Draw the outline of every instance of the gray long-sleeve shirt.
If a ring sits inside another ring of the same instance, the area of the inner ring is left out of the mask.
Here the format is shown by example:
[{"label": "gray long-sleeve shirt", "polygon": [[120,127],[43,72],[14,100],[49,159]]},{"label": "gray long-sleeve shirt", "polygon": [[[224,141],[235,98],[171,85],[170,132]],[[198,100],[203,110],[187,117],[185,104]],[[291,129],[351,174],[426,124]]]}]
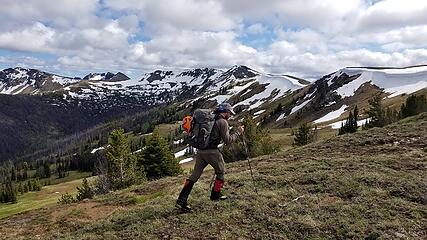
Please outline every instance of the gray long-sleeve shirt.
[{"label": "gray long-sleeve shirt", "polygon": [[238,139],[239,135],[238,133],[232,134],[230,134],[228,121],[223,118],[220,116],[218,116],[215,123],[210,136],[209,144],[207,148],[208,149],[216,149],[221,142],[226,143],[224,144],[228,145],[234,142]]}]

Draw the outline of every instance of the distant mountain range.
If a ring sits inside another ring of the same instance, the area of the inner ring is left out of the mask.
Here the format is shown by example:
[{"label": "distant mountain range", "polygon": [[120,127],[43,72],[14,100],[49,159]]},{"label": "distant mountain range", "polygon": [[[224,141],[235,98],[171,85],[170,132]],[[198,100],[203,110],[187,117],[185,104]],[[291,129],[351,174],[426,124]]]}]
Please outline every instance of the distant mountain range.
[{"label": "distant mountain range", "polygon": [[293,76],[265,74],[244,66],[234,66],[226,71],[209,68],[180,71],[167,71],[159,70],[144,74],[139,79],[132,79],[121,73],[92,73],[82,78],[61,76],[33,69],[11,68],[0,71],[0,156],[5,156],[2,160],[14,155],[26,146],[35,144],[42,139],[59,139],[92,127],[100,123],[146,111],[154,107],[175,105],[183,109],[191,109],[196,104],[205,107],[212,107],[221,102],[227,101],[234,105],[238,114],[235,119],[239,120],[244,114],[249,114],[265,127],[293,127],[303,122],[314,122],[319,125],[327,126],[343,119],[348,111],[356,105],[360,107],[362,115],[367,106],[367,102],[375,93],[382,92],[387,105],[397,107],[404,99],[405,95],[417,92],[427,92],[427,66],[415,66],[404,68],[345,68],[325,76],[313,83]]}]

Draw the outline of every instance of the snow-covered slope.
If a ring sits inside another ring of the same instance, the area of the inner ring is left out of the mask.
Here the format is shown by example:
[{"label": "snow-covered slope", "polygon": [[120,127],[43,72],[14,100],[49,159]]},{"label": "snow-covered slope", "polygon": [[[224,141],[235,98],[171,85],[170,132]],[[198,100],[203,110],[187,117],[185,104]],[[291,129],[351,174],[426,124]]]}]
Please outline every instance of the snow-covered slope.
[{"label": "snow-covered slope", "polygon": [[73,84],[78,82],[82,79],[74,78],[70,78],[48,73],[34,69],[29,69],[18,67],[14,68],[10,68],[0,71],[0,94],[36,94],[45,92],[49,92],[61,89],[65,86]]},{"label": "snow-covered slope", "polygon": [[238,101],[234,101],[235,105],[253,109],[268,101],[272,101],[294,90],[304,87],[306,85],[291,77],[285,76],[276,76],[259,73],[245,66],[235,66],[226,71],[211,68],[177,71],[166,71],[158,70],[151,73],[143,74],[142,79],[130,79],[119,81],[111,81],[111,79],[102,79],[100,74],[92,74],[85,77],[88,80],[83,84],[76,84],[64,88],[64,99],[70,100],[74,99],[87,100],[91,99],[97,101],[109,98],[116,98],[120,95],[151,106],[163,103],[178,101],[185,101],[190,102],[202,98],[209,100],[215,100],[220,103],[234,97],[239,96]]},{"label": "snow-covered slope", "polygon": [[[414,93],[427,88],[427,66],[413,66],[404,68],[356,68],[352,67],[346,68],[325,76],[306,87],[303,94],[295,95],[293,99],[289,105],[283,107],[281,111],[274,113],[270,113],[270,116],[275,118],[270,120],[277,126],[282,126],[285,124],[294,125],[299,124],[301,120],[313,122],[322,125],[332,121],[346,117],[347,113],[356,105],[367,106],[369,100],[376,92],[383,92],[385,101],[391,98],[397,97]],[[393,104],[399,104],[394,99]],[[403,102],[405,98],[398,100]]]},{"label": "snow-covered slope", "polygon": [[329,82],[332,84],[340,76],[344,74],[350,76],[361,75],[349,83],[344,85],[335,91],[342,97],[347,97],[352,96],[359,87],[365,83],[370,83],[381,88],[386,92],[391,94],[387,97],[390,98],[403,94],[409,94],[420,90],[427,87],[427,66],[414,66],[416,67],[400,68],[385,68],[381,69],[359,68],[345,68],[339,71],[332,76]]},{"label": "snow-covered slope", "polygon": [[[116,107],[123,108],[147,108],[166,103],[180,103],[184,107],[188,107],[195,101],[209,102],[206,106],[210,106],[227,101],[231,103],[241,112],[252,113],[257,120],[266,123],[272,122],[277,126],[298,124],[302,120],[322,123],[326,115],[328,122],[344,116],[349,109],[358,104],[359,99],[356,95],[367,91],[356,91],[367,86],[383,90],[389,99],[405,93],[409,94],[427,88],[427,66],[417,66],[405,68],[345,68],[323,77],[317,81],[312,83],[287,75],[276,75],[261,73],[245,66],[235,66],[225,71],[211,68],[171,71],[157,70],[153,72],[144,74],[139,78],[132,79],[121,73],[93,73],[86,75],[83,79],[63,77],[33,69],[16,68],[0,71],[0,94],[26,94],[30,95],[51,92],[55,93],[66,102],[79,105],[86,109],[93,109],[100,113]],[[363,96],[363,102],[370,96]]]}]

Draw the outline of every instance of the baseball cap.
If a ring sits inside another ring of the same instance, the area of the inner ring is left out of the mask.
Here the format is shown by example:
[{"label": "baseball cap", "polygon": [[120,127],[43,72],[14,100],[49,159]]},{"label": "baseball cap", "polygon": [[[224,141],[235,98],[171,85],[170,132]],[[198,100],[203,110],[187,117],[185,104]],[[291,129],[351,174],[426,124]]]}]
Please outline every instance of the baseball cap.
[{"label": "baseball cap", "polygon": [[228,111],[233,115],[237,114],[234,111],[232,106],[230,105],[232,104],[226,103],[221,103],[218,107],[218,111],[220,112],[224,112]]}]

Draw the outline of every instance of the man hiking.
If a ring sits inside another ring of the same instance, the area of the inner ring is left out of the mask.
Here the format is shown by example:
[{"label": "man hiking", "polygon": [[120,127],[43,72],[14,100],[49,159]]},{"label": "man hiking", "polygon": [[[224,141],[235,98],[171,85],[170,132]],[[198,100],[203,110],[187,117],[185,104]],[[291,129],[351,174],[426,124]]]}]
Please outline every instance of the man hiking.
[{"label": "man hiking", "polygon": [[237,132],[230,136],[228,120],[231,116],[235,114],[232,107],[229,103],[221,103],[214,112],[215,116],[215,120],[209,137],[209,141],[207,147],[203,149],[198,149],[195,158],[196,162],[192,174],[185,182],[183,189],[182,189],[176,202],[176,207],[186,211],[191,211],[191,209],[187,202],[188,197],[192,189],[195,182],[197,182],[203,172],[204,168],[209,164],[214,168],[216,176],[210,199],[214,201],[227,199],[221,194],[221,190],[224,184],[224,176],[225,164],[221,153],[218,148],[218,145],[222,142],[228,145],[236,141],[240,135],[244,133],[244,126],[239,127]]}]

